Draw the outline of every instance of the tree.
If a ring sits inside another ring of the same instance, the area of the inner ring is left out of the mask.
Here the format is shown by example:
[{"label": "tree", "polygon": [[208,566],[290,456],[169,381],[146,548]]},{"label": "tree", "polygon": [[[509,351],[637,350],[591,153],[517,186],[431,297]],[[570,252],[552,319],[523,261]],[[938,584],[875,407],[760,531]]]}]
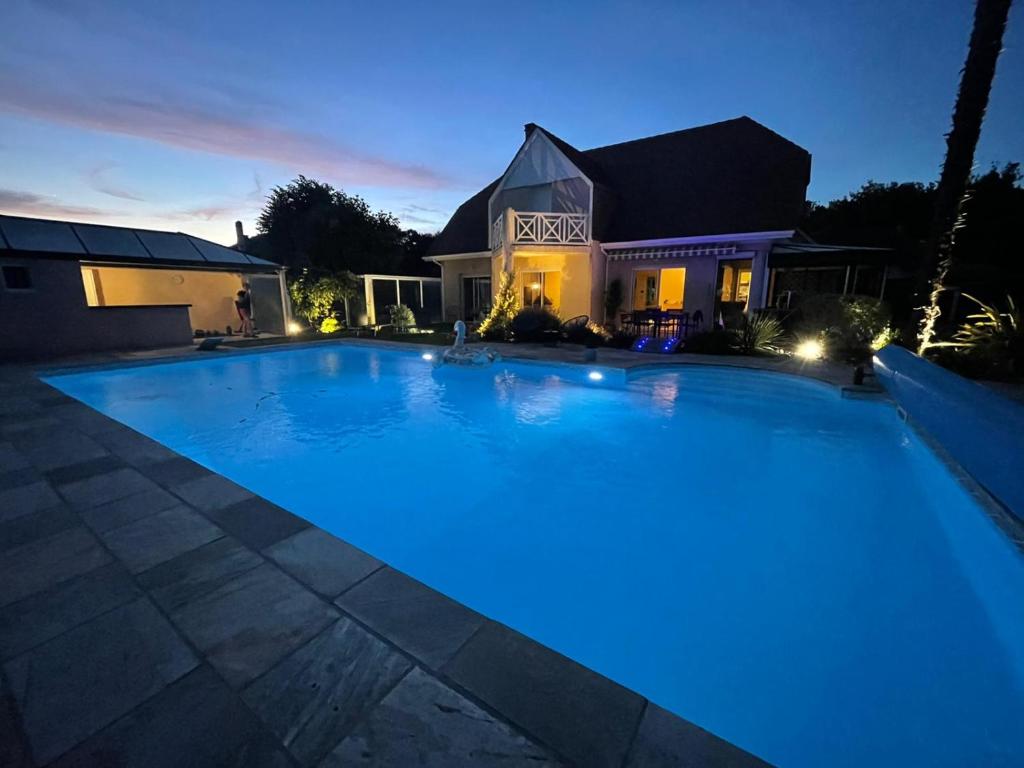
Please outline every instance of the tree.
[{"label": "tree", "polygon": [[421,233],[412,229],[404,231],[402,235],[403,256],[399,268],[400,274],[430,276],[439,276],[440,272],[438,265],[423,261],[437,235]]},{"label": "tree", "polygon": [[923,354],[931,344],[940,310],[939,303],[952,262],[952,255],[958,228],[962,226],[967,185],[971,171],[1005,30],[1011,0],[977,0],[972,32],[952,118],[952,128],[947,137],[947,152],[936,191],[936,204],[924,257],[918,271],[916,296],[920,299],[928,293],[928,302],[922,309],[917,335],[918,353]]},{"label": "tree", "polygon": [[317,278],[305,271],[297,278],[289,282],[289,288],[293,309],[299,316],[303,317],[314,327],[319,327],[329,318],[336,319],[338,314],[344,313],[344,302],[358,295],[362,285],[361,281],[349,272],[342,272],[335,275],[325,275]]},{"label": "tree", "polygon": [[493,339],[504,338],[509,328],[520,307],[514,272],[502,271],[499,280],[499,285],[490,311],[480,324],[477,330],[482,337]]},{"label": "tree", "polygon": [[[1019,222],[1024,220],[1024,190],[1019,163],[1012,162],[972,177],[970,184],[972,192],[965,208],[965,223],[958,231],[953,251],[953,265],[945,284],[991,302],[1001,301],[1006,293],[1024,298],[1024,260],[1019,258]],[[923,258],[936,200],[936,185],[916,182],[869,182],[848,195],[825,204],[811,204],[799,228],[818,242],[847,245],[890,248],[894,252],[892,261],[913,275]],[[911,279],[895,277],[890,270],[885,300],[892,305],[894,318],[903,325],[912,316]]]},{"label": "tree", "polygon": [[385,211],[372,211],[363,198],[335,189],[331,185],[301,176],[289,183],[273,189],[257,221],[257,230],[260,234],[259,250],[266,257],[290,267],[312,267],[329,272],[349,271],[355,273],[396,273],[406,253],[407,233],[402,230],[396,217]]}]

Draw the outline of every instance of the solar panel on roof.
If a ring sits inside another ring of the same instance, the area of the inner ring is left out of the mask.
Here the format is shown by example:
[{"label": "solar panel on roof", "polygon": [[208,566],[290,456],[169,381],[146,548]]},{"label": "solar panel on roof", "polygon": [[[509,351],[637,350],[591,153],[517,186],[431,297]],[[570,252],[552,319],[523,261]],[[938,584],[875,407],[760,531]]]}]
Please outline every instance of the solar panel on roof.
[{"label": "solar panel on roof", "polygon": [[36,219],[4,218],[0,219],[0,224],[11,247],[18,250],[72,253],[81,254],[85,252],[68,223]]},{"label": "solar panel on roof", "polygon": [[178,233],[172,233],[140,230],[136,232],[154,258],[184,261],[205,262],[204,258],[192,245],[186,236]]},{"label": "solar panel on roof", "polygon": [[196,246],[206,259],[212,262],[233,263],[247,264],[249,261],[243,253],[212,242],[189,236],[189,240]]},{"label": "solar panel on roof", "polygon": [[272,267],[278,269],[282,268],[280,264],[264,259],[246,254],[247,258],[250,263],[255,265]]},{"label": "solar panel on roof", "polygon": [[133,230],[121,228],[90,225],[74,225],[74,229],[85,246],[90,255],[141,258],[147,259],[152,258],[136,236]]}]

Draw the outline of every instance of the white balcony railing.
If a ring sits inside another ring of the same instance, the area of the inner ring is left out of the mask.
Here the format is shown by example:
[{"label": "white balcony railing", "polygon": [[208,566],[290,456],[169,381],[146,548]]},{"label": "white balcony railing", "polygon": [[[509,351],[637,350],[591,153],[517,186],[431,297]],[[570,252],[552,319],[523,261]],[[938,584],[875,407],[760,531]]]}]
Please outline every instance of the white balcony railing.
[{"label": "white balcony railing", "polygon": [[[512,245],[589,245],[588,214],[568,213],[528,212],[509,210],[505,214],[511,217],[510,236]],[[491,240],[493,250],[502,246],[505,231],[504,216],[499,216],[492,225]]]}]

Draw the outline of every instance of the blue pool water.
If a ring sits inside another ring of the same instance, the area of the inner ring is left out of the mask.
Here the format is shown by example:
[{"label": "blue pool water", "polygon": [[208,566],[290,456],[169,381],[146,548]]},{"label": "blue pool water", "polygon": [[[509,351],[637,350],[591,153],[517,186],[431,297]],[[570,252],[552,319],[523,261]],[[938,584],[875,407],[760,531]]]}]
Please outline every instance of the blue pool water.
[{"label": "blue pool water", "polygon": [[324,346],[51,377],[49,383],[321,526],[426,583],[645,695],[655,702],[780,766],[1024,766],[1024,558],[885,403],[844,400],[825,385],[772,374],[692,366],[677,371],[590,381],[580,369],[502,363],[488,369],[434,368],[418,354],[362,347]]}]

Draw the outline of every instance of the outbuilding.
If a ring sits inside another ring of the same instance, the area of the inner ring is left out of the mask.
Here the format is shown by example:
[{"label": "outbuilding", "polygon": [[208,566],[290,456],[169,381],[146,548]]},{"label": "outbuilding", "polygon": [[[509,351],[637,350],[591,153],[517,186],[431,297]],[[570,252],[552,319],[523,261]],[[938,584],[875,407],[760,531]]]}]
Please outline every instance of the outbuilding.
[{"label": "outbuilding", "polygon": [[250,291],[253,318],[260,333],[286,334],[291,317],[283,266],[231,248],[182,233],[0,215],[0,358],[39,358],[93,351],[150,348],[189,344],[197,332],[227,334],[240,324],[233,300],[244,287]]}]

